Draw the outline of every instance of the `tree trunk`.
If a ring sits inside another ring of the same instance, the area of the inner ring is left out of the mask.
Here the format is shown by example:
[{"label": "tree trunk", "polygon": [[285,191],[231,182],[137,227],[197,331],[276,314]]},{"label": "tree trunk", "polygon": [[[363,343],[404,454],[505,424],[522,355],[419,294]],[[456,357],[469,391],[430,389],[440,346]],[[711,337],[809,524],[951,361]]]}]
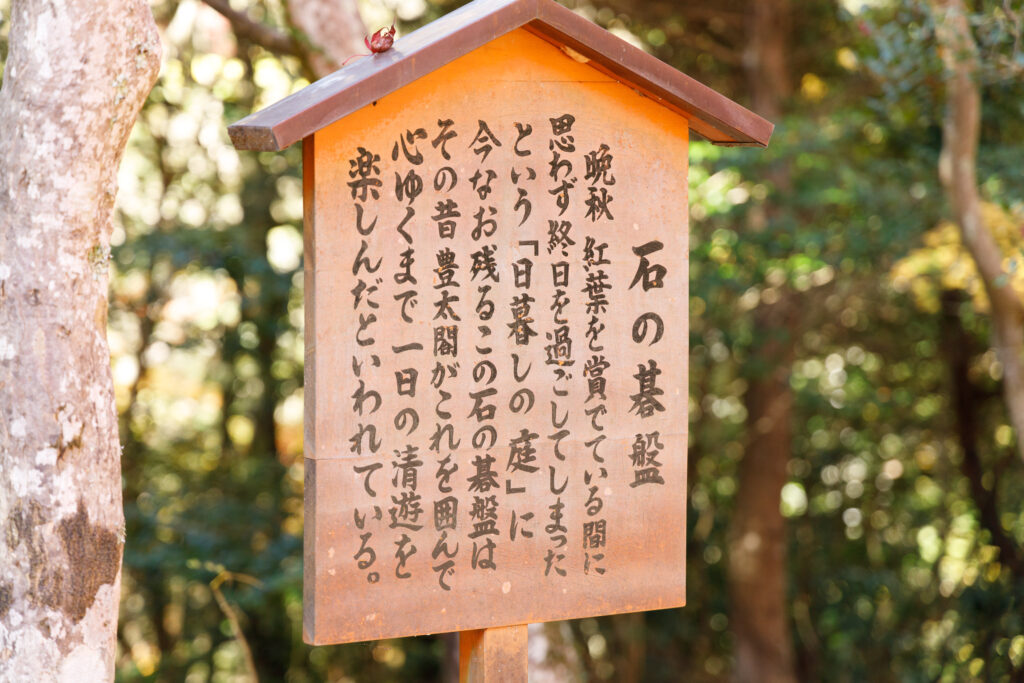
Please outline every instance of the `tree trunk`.
[{"label": "tree trunk", "polygon": [[1003,370],[1003,394],[1011,425],[1015,431],[1018,455],[1024,460],[1024,327],[1024,305],[1008,282],[1002,265],[1003,255],[993,236],[983,222],[976,176],[976,162],[980,130],[981,98],[977,81],[978,61],[977,49],[962,0],[941,0],[935,4],[937,41],[946,71],[946,112],[943,123],[943,142],[939,165],[939,173],[964,243],[974,259],[990,302],[993,343]]},{"label": "tree trunk", "polygon": [[756,355],[768,369],[761,375],[751,378],[746,394],[748,417],[747,447],[740,465],[736,501],[730,528],[728,573],[731,607],[731,625],[734,638],[734,679],[742,682],[787,683],[795,679],[787,595],[786,528],[780,509],[780,493],[786,479],[791,447],[791,430],[793,398],[789,383],[792,343],[790,338],[792,321],[784,301],[756,311],[758,332],[769,335]]},{"label": "tree trunk", "polygon": [[14,0],[9,50],[0,98],[0,642],[0,670],[12,681],[96,681],[113,679],[123,537],[119,437],[106,336],[109,241],[119,161],[135,118],[158,73],[160,45],[152,15],[144,0],[100,0],[73,3],[44,0]]},{"label": "tree trunk", "polygon": [[751,95],[751,106],[759,115],[774,120],[781,114],[783,101],[789,94],[792,88],[787,56],[789,47],[790,11],[789,0],[752,0],[747,16],[747,45],[742,58]]},{"label": "tree trunk", "polygon": [[569,621],[531,623],[528,628],[528,652],[529,682],[534,683],[570,683],[583,680],[583,665],[576,649],[575,638]]},{"label": "tree trunk", "polygon": [[991,491],[985,488],[984,481],[984,468],[978,446],[978,414],[982,401],[970,379],[969,372],[972,356],[972,345],[970,336],[964,328],[959,312],[961,303],[967,297],[960,291],[946,290],[942,295],[941,334],[943,351],[949,367],[951,384],[950,400],[955,414],[958,438],[962,452],[961,470],[968,481],[972,497],[978,509],[980,526],[989,532],[991,544],[1000,549],[999,561],[1007,566],[1020,578],[1024,579],[1024,563],[1014,542],[1003,528],[1000,518],[998,499],[998,485],[994,483]]},{"label": "tree trunk", "polygon": [[[763,303],[754,313],[755,339],[763,340],[753,351],[752,365],[756,370],[746,392],[747,424],[747,444],[739,466],[736,502],[729,530],[729,559],[728,572],[734,652],[733,679],[744,682],[786,683],[796,680],[787,596],[786,527],[780,508],[780,496],[791,452],[793,398],[789,380],[798,307],[791,292],[783,290],[776,303]],[[757,0],[750,9],[748,29],[748,48],[743,57],[754,108],[761,115],[777,119],[791,87],[787,59],[790,8],[788,0]],[[777,192],[786,192],[792,183],[789,167],[785,161],[767,172]],[[776,212],[769,202],[763,216],[754,219],[768,224]]]},{"label": "tree trunk", "polygon": [[645,612],[618,615],[614,619],[616,636],[622,644],[624,651],[623,655],[619,658],[615,671],[617,679],[623,683],[641,683],[645,678],[647,633]]},{"label": "tree trunk", "polygon": [[351,57],[368,52],[364,44],[365,28],[354,0],[286,0],[290,23],[303,34],[300,39],[307,55],[310,67],[317,78],[321,78],[341,67],[344,62]]}]

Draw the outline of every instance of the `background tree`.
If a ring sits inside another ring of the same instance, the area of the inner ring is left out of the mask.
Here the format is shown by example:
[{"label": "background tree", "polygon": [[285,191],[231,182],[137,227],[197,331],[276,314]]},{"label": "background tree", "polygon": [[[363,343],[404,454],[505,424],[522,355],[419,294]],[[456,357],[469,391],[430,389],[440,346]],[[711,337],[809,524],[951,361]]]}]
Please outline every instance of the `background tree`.
[{"label": "background tree", "polygon": [[[797,337],[810,311],[807,300],[784,283],[775,297],[764,298],[752,311],[755,343],[745,374],[749,377],[744,403],[747,414],[747,432],[744,456],[739,464],[737,497],[729,530],[729,587],[735,654],[734,672],[737,680],[785,683],[796,680],[788,614],[786,527],[779,503],[792,451],[794,397],[789,381]],[[746,23],[746,45],[743,61],[753,110],[774,121],[779,121],[791,92],[790,53],[791,6],[788,0],[767,0],[755,4]],[[783,157],[766,170],[766,180],[774,186],[769,199],[747,225],[750,231],[776,233],[785,226],[777,195],[792,191],[791,159]]]},{"label": "background tree", "polygon": [[121,491],[120,449],[106,335],[108,267],[118,166],[132,125],[157,75],[161,48],[149,8],[140,0],[67,3],[27,0],[13,5],[0,102],[0,530],[0,671],[7,680],[101,681],[113,679],[124,526]]},{"label": "background tree", "polygon": [[[945,0],[935,4],[936,42],[945,69],[946,91],[946,111],[943,121],[943,145],[939,163],[940,177],[964,242],[977,265],[991,308],[993,344],[1002,367],[1004,399],[1016,437],[1018,452],[1024,463],[1024,305],[1019,295],[1009,284],[1009,278],[1004,266],[1004,256],[983,217],[977,182],[977,157],[981,123],[981,70],[979,50],[971,29],[967,8],[961,0]],[[1024,64],[1020,64],[1021,19],[1017,14],[1005,19],[1016,22],[1011,67],[1003,69],[1002,78],[1024,75]]]}]

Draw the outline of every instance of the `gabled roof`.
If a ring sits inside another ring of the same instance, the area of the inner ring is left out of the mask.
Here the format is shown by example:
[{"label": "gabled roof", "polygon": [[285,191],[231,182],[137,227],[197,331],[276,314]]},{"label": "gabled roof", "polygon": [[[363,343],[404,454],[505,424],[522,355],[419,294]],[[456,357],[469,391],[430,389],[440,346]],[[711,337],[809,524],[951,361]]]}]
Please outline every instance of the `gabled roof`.
[{"label": "gabled roof", "polygon": [[576,59],[587,58],[590,65],[686,117],[690,128],[714,144],[725,145],[766,146],[775,125],[551,0],[476,0],[399,39],[390,50],[360,60],[321,79],[286,98],[229,126],[230,137],[236,149],[278,151],[355,111],[503,35],[521,27],[558,46],[574,51]]}]

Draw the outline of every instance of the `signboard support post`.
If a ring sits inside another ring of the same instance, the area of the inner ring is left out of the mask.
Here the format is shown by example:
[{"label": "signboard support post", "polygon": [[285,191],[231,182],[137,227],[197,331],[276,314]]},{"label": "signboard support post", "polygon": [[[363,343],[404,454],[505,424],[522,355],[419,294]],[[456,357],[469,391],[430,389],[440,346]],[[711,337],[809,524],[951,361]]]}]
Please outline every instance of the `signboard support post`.
[{"label": "signboard support post", "polygon": [[528,627],[524,624],[504,627],[497,627],[459,632],[459,683],[526,683],[528,675],[527,634]]}]

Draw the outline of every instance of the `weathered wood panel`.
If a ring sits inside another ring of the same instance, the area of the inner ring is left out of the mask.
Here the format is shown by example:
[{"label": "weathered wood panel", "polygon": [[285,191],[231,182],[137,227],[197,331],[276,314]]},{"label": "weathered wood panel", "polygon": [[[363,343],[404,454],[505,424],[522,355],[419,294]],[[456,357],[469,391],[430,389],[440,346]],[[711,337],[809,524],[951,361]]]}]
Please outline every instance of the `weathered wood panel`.
[{"label": "weathered wood panel", "polygon": [[684,602],[687,411],[687,121],[526,31],[517,30],[316,133],[306,150],[307,368],[306,638],[322,644],[680,606]]}]

